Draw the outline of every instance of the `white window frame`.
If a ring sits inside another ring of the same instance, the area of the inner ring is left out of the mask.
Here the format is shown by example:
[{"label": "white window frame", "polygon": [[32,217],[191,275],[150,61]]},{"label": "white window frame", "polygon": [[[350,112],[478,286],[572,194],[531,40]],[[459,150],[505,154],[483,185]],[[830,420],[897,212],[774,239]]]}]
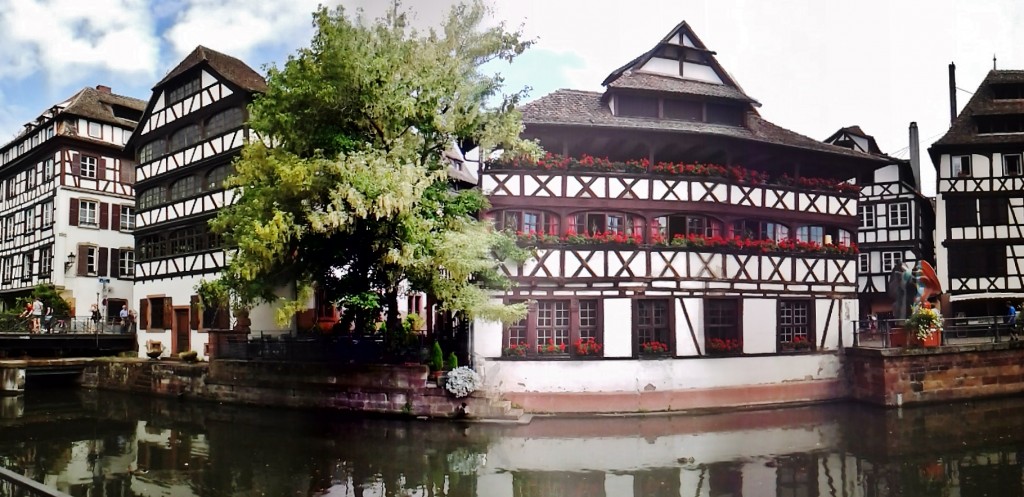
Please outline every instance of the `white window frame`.
[{"label": "white window frame", "polygon": [[870,273],[870,253],[859,253],[858,256],[858,272],[864,274]]},{"label": "white window frame", "polygon": [[99,161],[97,157],[85,155],[80,156],[80,166],[79,173],[81,177],[94,179],[97,178],[97,170]]},{"label": "white window frame", "polygon": [[955,155],[950,157],[951,173],[951,178],[966,177],[972,177],[971,162],[971,155]]},{"label": "white window frame", "polygon": [[49,158],[44,161],[43,166],[43,180],[48,181],[54,177],[54,158]]},{"label": "white window frame", "polygon": [[98,272],[98,247],[90,245],[86,249],[86,275],[96,275]]},{"label": "white window frame", "polygon": [[54,221],[54,204],[52,200],[42,204],[42,227],[48,227],[53,225]]},{"label": "white window frame", "polygon": [[[1003,154],[1002,158],[1003,160],[1003,170],[1004,176],[1021,176],[1024,172],[1024,163],[1022,163],[1022,158],[1021,154]],[[1007,160],[1009,158],[1015,159],[1016,164],[1009,164]]]},{"label": "white window frame", "polygon": [[892,271],[894,267],[904,262],[903,257],[904,253],[897,251],[885,251],[881,253],[882,257],[882,272],[888,272]]},{"label": "white window frame", "polygon": [[41,247],[39,252],[40,268],[40,278],[50,278],[52,271],[52,247]]},{"label": "white window frame", "polygon": [[120,224],[119,229],[122,231],[131,231],[135,229],[135,218],[134,207],[121,205],[120,208]]},{"label": "white window frame", "polygon": [[35,251],[30,251],[22,254],[22,275],[21,275],[23,279],[30,279],[33,273],[34,260],[33,256]]},{"label": "white window frame", "polygon": [[888,227],[910,227],[910,206],[909,202],[897,202],[888,204]]},{"label": "white window frame", "polygon": [[875,218],[876,216],[874,204],[860,204],[858,207],[859,227],[862,228],[870,229],[875,227]]},{"label": "white window frame", "polygon": [[98,202],[89,200],[80,200],[79,205],[79,226],[98,227]]},{"label": "white window frame", "polygon": [[88,136],[95,138],[102,138],[102,125],[99,123],[90,121],[87,126],[88,130]]},{"label": "white window frame", "polygon": [[121,249],[119,253],[118,268],[118,273],[119,277],[133,277],[134,275],[135,262],[134,251],[127,249]]}]

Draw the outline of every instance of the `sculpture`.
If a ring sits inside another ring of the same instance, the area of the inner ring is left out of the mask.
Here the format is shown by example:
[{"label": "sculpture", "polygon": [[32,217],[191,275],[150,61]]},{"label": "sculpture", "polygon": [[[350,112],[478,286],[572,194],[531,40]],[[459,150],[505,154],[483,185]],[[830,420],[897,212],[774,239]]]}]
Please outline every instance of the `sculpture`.
[{"label": "sculpture", "polygon": [[901,321],[906,320],[910,315],[915,304],[929,306],[933,306],[942,292],[940,284],[933,268],[927,261],[920,261],[908,268],[903,264],[894,267],[887,284],[887,293],[893,300],[893,317]]}]

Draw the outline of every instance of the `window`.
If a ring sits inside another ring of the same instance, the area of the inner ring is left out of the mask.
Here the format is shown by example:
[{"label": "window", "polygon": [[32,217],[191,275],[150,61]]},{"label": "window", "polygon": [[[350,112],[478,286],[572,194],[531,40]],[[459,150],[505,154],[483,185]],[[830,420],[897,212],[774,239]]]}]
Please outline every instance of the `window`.
[{"label": "window", "polygon": [[946,202],[946,216],[947,224],[951,227],[970,227],[977,226],[978,222],[978,210],[976,201],[972,198],[966,198],[950,197]]},{"label": "window", "polygon": [[569,332],[570,324],[569,301],[560,300],[556,301],[541,301],[537,303],[537,344],[538,352],[542,352],[552,347],[557,351],[569,352]]},{"label": "window", "polygon": [[634,319],[634,345],[639,353],[642,353],[656,343],[664,347],[663,352],[673,352],[672,328],[669,317],[669,300],[638,299],[633,301]]},{"label": "window", "polygon": [[40,273],[40,278],[47,279],[51,277],[52,267],[52,246],[40,247],[39,253]]},{"label": "window", "polygon": [[646,117],[659,118],[659,102],[657,98],[628,95],[618,95],[616,100],[617,102],[617,115],[635,117]]},{"label": "window", "polygon": [[705,349],[708,354],[737,353],[742,353],[742,342],[739,323],[739,301],[732,299],[706,299],[704,304],[705,310]]},{"label": "window", "polygon": [[100,123],[92,122],[88,122],[88,136],[95,138],[102,138],[102,127]]},{"label": "window", "polygon": [[28,170],[24,173],[25,177],[26,186],[27,190],[31,190],[35,188],[35,182],[36,176],[34,168]]},{"label": "window", "polygon": [[810,325],[811,305],[810,301],[796,300],[782,300],[779,305],[778,318],[778,343],[780,350],[784,350],[798,347],[798,342],[811,343],[813,349],[813,338]]},{"label": "window", "polygon": [[[529,316],[526,316],[521,319],[509,325],[506,330],[505,348],[514,347],[522,345],[529,345],[528,326],[528,322]],[[523,301],[513,301],[509,304],[521,303]]]},{"label": "window", "polygon": [[229,164],[216,167],[209,172],[206,177],[204,187],[207,191],[222,189],[224,186],[224,182],[227,178],[227,177],[233,173],[233,167]]},{"label": "window", "polygon": [[180,129],[171,136],[169,147],[169,151],[177,151],[198,143],[201,139],[201,131],[198,125],[193,124]]},{"label": "window", "polygon": [[882,253],[882,272],[889,272],[903,263],[903,253],[896,251],[886,251]]},{"label": "window", "polygon": [[557,235],[559,234],[558,220],[557,216],[541,211],[517,211],[508,210],[499,213],[499,229],[514,231],[520,233],[547,233]]},{"label": "window", "polygon": [[97,158],[92,156],[80,155],[80,176],[87,178],[97,178]]},{"label": "window", "polygon": [[149,329],[156,329],[165,328],[166,325],[164,311],[164,298],[148,298],[149,306],[149,312],[150,316],[148,321]]},{"label": "window", "polygon": [[2,278],[3,282],[10,282],[12,278],[14,260],[13,256],[8,256],[3,258],[1,266],[2,266]]},{"label": "window", "polygon": [[665,118],[700,122],[703,121],[703,105],[701,102],[669,99],[663,100],[663,110]]},{"label": "window", "polygon": [[170,197],[171,201],[179,200],[193,195],[199,193],[199,189],[194,176],[186,176],[174,182],[171,187]]},{"label": "window", "polygon": [[866,228],[870,229],[875,227],[875,209],[874,205],[868,204],[859,204],[858,208],[859,228]]},{"label": "window", "polygon": [[951,156],[951,175],[953,178],[962,177],[968,177],[972,175],[971,166],[971,160],[970,156],[965,155],[961,156]]},{"label": "window", "polygon": [[98,262],[98,251],[97,247],[93,246],[88,246],[85,250],[86,260],[85,267],[87,275],[93,275],[97,274]]},{"label": "window", "polygon": [[129,231],[135,229],[135,216],[133,207],[128,206],[120,206],[120,225],[119,229],[122,231]]},{"label": "window", "polygon": [[205,137],[215,137],[229,130],[240,127],[244,121],[244,114],[242,109],[235,107],[226,110],[212,116],[207,122],[205,132]]},{"label": "window", "polygon": [[165,151],[164,147],[166,142],[163,140],[158,140],[147,143],[139,148],[137,160],[141,164],[149,162],[163,155]]},{"label": "window", "polygon": [[118,265],[119,271],[118,273],[119,277],[132,277],[134,274],[134,268],[135,264],[134,251],[123,249],[119,251],[119,258]]},{"label": "window", "polygon": [[167,255],[167,245],[166,240],[159,235],[150,235],[139,239],[136,245],[139,255],[139,260],[144,261],[162,257]]},{"label": "window", "polygon": [[1022,169],[1021,154],[1003,154],[1003,167],[1005,176],[1018,176],[1022,175]]},{"label": "window", "polygon": [[34,272],[34,266],[33,251],[30,251],[23,254],[22,259],[22,279],[26,280],[30,279]]},{"label": "window", "polygon": [[576,233],[580,234],[617,233],[626,234],[632,236],[642,236],[643,232],[643,219],[639,217],[620,213],[597,213],[592,212],[576,214],[573,218],[573,228]]},{"label": "window", "polygon": [[79,226],[98,226],[97,215],[97,202],[83,200],[79,202]]},{"label": "window", "polygon": [[55,173],[54,166],[54,159],[50,158],[43,162],[43,180],[47,181],[53,178]]},{"label": "window", "polygon": [[53,225],[53,218],[54,204],[52,200],[41,204],[41,220],[43,228],[49,227]]},{"label": "window", "polygon": [[892,203],[888,205],[888,222],[890,227],[905,227],[910,225],[910,206],[909,202],[899,202],[897,203]]},{"label": "window", "polygon": [[862,274],[870,272],[870,254],[866,253],[859,253],[858,256],[858,272]]},{"label": "window", "polygon": [[733,234],[737,237],[742,237],[759,240],[771,240],[778,241],[789,238],[789,230],[787,226],[772,222],[755,220],[741,220],[733,223]]},{"label": "window", "polygon": [[820,244],[824,244],[824,227],[820,226],[803,226],[798,228],[796,233],[798,241],[807,242],[814,242]]},{"label": "window", "polygon": [[984,197],[978,199],[978,211],[980,224],[983,226],[1000,226],[1009,224],[1009,216],[1010,206],[1008,198],[990,197]]},{"label": "window", "polygon": [[991,240],[980,246],[970,246],[979,244],[971,243],[966,246],[959,244],[950,246],[948,250],[949,256],[949,272],[951,278],[977,278],[1006,276],[1008,266],[1006,254],[1007,244]]},{"label": "window", "polygon": [[169,238],[169,249],[172,254],[183,254],[195,252],[197,248],[198,234],[195,228],[190,227],[179,229],[172,232]]},{"label": "window", "polygon": [[735,126],[742,126],[746,112],[741,108],[731,105],[707,103],[707,113],[706,122],[711,123]]},{"label": "window", "polygon": [[168,105],[178,102],[196,93],[200,90],[200,78],[196,77],[167,92],[166,103]]},{"label": "window", "polygon": [[592,339],[596,342],[600,342],[598,318],[598,300],[581,300],[579,303],[579,340],[585,342]]},{"label": "window", "polygon": [[147,209],[161,204],[165,201],[166,195],[166,186],[157,186],[144,191],[139,195],[138,206],[139,209]]},{"label": "window", "polygon": [[15,215],[8,215],[4,220],[4,238],[7,240],[12,240],[15,235]]},{"label": "window", "polygon": [[722,223],[712,218],[698,215],[674,215],[656,218],[652,223],[651,229],[652,235],[663,237],[669,240],[679,237],[686,237],[690,235],[706,237],[722,235]]}]

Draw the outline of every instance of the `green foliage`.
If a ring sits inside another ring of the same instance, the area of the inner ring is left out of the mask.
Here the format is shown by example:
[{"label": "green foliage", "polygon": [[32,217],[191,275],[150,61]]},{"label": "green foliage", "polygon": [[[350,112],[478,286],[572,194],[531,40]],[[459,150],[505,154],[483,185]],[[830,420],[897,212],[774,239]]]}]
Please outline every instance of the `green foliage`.
[{"label": "green foliage", "polygon": [[32,303],[37,297],[46,306],[53,308],[54,315],[63,317],[71,315],[71,308],[67,301],[63,299],[55,287],[51,285],[39,284],[33,290],[31,294],[23,299],[19,299],[18,304],[12,311],[16,314],[21,312],[26,303]]},{"label": "green foliage", "polygon": [[442,349],[439,343],[435,341],[432,348],[430,357],[429,361],[429,365],[432,371],[442,371],[444,366],[444,362],[443,353]]},{"label": "green foliage", "polygon": [[458,364],[458,360],[456,355],[454,352],[450,352],[447,357],[445,363],[445,370],[451,371],[459,367]]},{"label": "green foliage", "polygon": [[[515,154],[537,154],[537,144],[519,139],[522,123],[514,107],[522,92],[504,96],[496,108],[486,103],[502,92],[502,78],[480,73],[480,65],[495,59],[511,61],[532,43],[504,26],[482,27],[487,11],[480,2],[454,7],[440,31],[419,32],[407,26],[405,13],[394,13],[373,23],[347,15],[343,8],[318,10],[313,16],[316,32],[309,47],[298,50],[282,67],[268,68],[268,90],[250,106],[251,126],[264,140],[247,143],[227,184],[236,188],[236,202],[218,213],[210,226],[237,249],[222,279],[242,307],[277,300],[274,289],[293,284],[304,295],[315,283],[329,300],[343,305],[342,323],[367,331],[383,312],[390,331],[402,328],[397,304],[402,282],[435,296],[443,309],[489,319],[514,320],[524,315],[524,306],[507,307],[492,301],[487,290],[508,288],[510,283],[497,268],[500,260],[526,256],[475,216],[488,205],[478,190],[456,191],[450,187],[445,151],[457,144],[482,147],[484,151],[501,148]],[[298,308],[297,301],[284,303],[288,311]]]}]

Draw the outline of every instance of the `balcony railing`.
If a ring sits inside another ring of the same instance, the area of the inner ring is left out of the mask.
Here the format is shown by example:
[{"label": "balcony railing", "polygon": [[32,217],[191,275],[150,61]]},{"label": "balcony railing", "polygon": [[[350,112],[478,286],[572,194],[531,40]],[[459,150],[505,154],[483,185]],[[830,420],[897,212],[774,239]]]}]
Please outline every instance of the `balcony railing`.
[{"label": "balcony railing", "polygon": [[[988,343],[996,343],[1007,340],[1010,336],[1011,329],[1005,316],[977,316],[967,317],[944,318],[943,323],[943,328],[940,333],[942,345],[954,345]],[[854,347],[865,348],[893,348],[892,329],[903,325],[903,320],[887,319],[874,320],[868,319],[853,320],[854,330]],[[1019,335],[1023,331],[1018,327],[1016,331]]]}]

